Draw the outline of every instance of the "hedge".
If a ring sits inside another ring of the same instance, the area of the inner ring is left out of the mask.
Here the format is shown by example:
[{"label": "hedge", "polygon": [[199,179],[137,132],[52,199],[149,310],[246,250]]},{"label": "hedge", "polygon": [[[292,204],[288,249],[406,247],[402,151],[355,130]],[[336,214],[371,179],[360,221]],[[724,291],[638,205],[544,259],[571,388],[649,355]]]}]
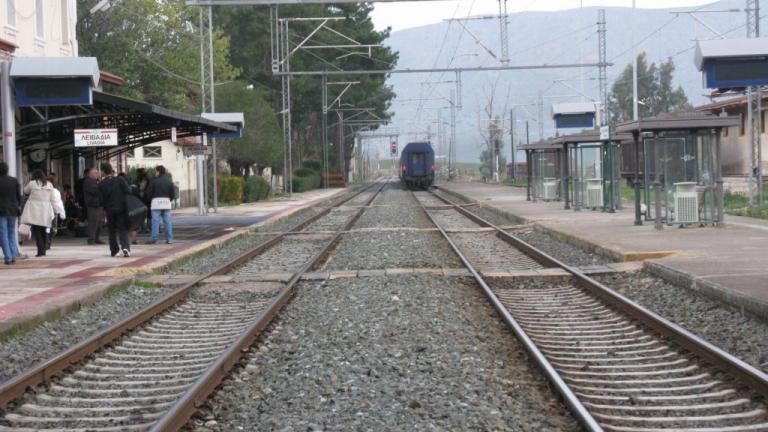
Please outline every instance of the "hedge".
[{"label": "hedge", "polygon": [[245,181],[244,188],[244,202],[253,202],[268,198],[270,193],[270,185],[262,176],[251,176]]},{"label": "hedge", "polygon": [[308,177],[318,173],[318,171],[315,171],[311,169],[304,167],[298,169],[294,171],[294,176],[303,177]]},{"label": "hedge", "polygon": [[313,172],[309,175],[303,176],[298,175],[299,170],[297,170],[292,178],[292,186],[293,192],[302,192],[310,190],[319,188],[321,184],[321,176],[318,174]]},{"label": "hedge", "polygon": [[244,181],[241,177],[229,176],[220,176],[221,200],[225,202],[241,203],[243,199]]},{"label": "hedge", "polygon": [[322,164],[320,161],[316,160],[305,160],[302,164],[302,168],[306,168],[314,171],[318,173],[322,172]]}]

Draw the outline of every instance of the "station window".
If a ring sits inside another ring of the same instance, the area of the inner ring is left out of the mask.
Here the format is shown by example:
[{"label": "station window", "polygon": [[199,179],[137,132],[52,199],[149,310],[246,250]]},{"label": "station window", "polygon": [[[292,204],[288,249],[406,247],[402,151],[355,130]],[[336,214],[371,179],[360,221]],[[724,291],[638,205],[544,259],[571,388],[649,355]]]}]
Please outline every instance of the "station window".
[{"label": "station window", "polygon": [[6,0],[6,21],[7,25],[14,27],[16,26],[16,15],[15,0]]},{"label": "station window", "polygon": [[159,146],[144,146],[143,149],[144,155],[143,153],[144,158],[161,158],[162,156],[162,148]]},{"label": "station window", "polygon": [[126,157],[129,158],[135,158],[135,150],[133,147],[126,152]]},{"label": "station window", "polygon": [[36,5],[35,16],[36,17],[35,22],[36,33],[35,33],[38,38],[44,38],[44,4],[43,0],[36,0],[35,5]]}]

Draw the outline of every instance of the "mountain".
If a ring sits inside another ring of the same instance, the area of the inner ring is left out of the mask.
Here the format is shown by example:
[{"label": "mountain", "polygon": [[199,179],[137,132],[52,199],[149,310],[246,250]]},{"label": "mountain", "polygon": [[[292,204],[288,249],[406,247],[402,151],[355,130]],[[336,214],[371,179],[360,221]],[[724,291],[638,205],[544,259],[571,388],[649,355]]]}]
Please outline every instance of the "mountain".
[{"label": "mountain", "polygon": [[[614,64],[607,70],[609,92],[615,78],[633,58],[633,53],[646,51],[649,61],[661,62],[671,57],[676,65],[675,83],[682,86],[693,104],[706,103],[700,74],[693,63],[695,40],[720,37],[707,27],[730,38],[745,37],[744,0],[723,0],[701,8],[708,11],[738,9],[738,12],[700,13],[695,16],[706,24],[700,24],[689,14],[673,14],[671,9],[606,8],[607,59]],[[507,130],[509,126],[509,110],[515,104],[517,141],[525,140],[525,119],[529,122],[531,142],[538,139],[538,91],[543,93],[544,136],[552,136],[555,132],[551,116],[551,103],[582,101],[579,91],[599,101],[597,68],[571,69],[546,69],[491,72],[465,72],[461,74],[462,109],[457,112],[457,157],[459,161],[477,162],[483,144],[479,124],[488,124],[483,110],[492,94],[494,99],[494,115],[504,116]],[[598,62],[597,7],[552,12],[522,12],[509,15],[509,54],[511,66],[548,64],[593,63]],[[474,19],[460,22],[450,21],[394,32],[386,43],[401,54],[397,69],[497,66],[501,64],[483,46],[499,56],[499,24],[497,19]],[[389,81],[397,95],[391,109],[394,114],[392,129],[399,132],[401,146],[406,142],[425,138],[428,126],[436,143],[438,107],[444,123],[449,120],[448,98],[456,78],[453,72],[446,73],[392,74]],[[632,35],[632,16],[636,18],[636,40]],[[509,156],[509,132],[504,145]],[[411,100],[419,98],[434,99],[421,102]],[[637,48],[632,47],[632,40],[638,41]],[[387,151],[382,142],[381,155]]]}]

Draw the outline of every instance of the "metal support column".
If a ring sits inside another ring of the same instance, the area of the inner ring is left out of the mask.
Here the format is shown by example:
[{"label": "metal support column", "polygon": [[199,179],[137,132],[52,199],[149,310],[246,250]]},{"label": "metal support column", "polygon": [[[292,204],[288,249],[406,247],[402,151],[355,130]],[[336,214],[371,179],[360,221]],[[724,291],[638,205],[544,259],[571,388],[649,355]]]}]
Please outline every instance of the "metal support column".
[{"label": "metal support column", "polygon": [[456,97],[455,92],[453,89],[450,93],[450,106],[451,128],[451,134],[449,146],[449,178],[453,178],[455,169],[456,160]]},{"label": "metal support column", "polygon": [[562,187],[564,203],[564,209],[569,210],[570,208],[570,176],[568,152],[568,145],[564,143],[562,153],[562,163],[561,167],[562,177]]},{"label": "metal support column", "polygon": [[[215,113],[215,85],[214,64],[213,41],[212,6],[208,6],[208,32],[209,64],[210,101],[210,112]],[[212,205],[214,213],[217,212],[218,202],[218,191],[217,180],[218,176],[217,169],[217,165],[218,161],[217,156],[217,143],[216,138],[212,137],[211,141],[212,149],[212,194],[213,198]]]},{"label": "metal support column", "polygon": [[[21,172],[18,168],[19,159],[17,159],[16,140],[15,103],[14,103],[12,83],[10,77],[10,61],[3,61],[0,65],[0,108],[2,112],[3,141],[3,153],[5,162],[8,164],[8,175],[18,178]],[[19,179],[20,184],[22,179]]]},{"label": "metal support column", "polygon": [[[762,94],[760,86],[752,86],[747,89],[747,114],[748,140],[750,147],[751,161],[752,159],[750,178],[750,204],[755,205],[764,205],[763,178],[763,167],[761,142],[762,126]],[[748,38],[760,38],[760,13],[759,0],[746,0],[746,29]]]},{"label": "metal support column", "polygon": [[510,144],[511,148],[510,169],[509,178],[514,182],[516,179],[516,159],[515,136],[515,121],[514,108],[512,108],[510,112]]},{"label": "metal support column", "polygon": [[641,201],[640,178],[640,159],[639,155],[640,151],[640,131],[633,131],[633,136],[635,156],[634,190],[635,196],[635,216],[634,225],[638,226],[643,225],[641,213]]},{"label": "metal support column", "polygon": [[322,146],[323,168],[323,185],[326,190],[329,186],[328,184],[329,166],[329,157],[327,121],[327,115],[328,109],[327,105],[328,101],[327,88],[327,75],[322,75],[322,87],[321,91],[322,97]]}]

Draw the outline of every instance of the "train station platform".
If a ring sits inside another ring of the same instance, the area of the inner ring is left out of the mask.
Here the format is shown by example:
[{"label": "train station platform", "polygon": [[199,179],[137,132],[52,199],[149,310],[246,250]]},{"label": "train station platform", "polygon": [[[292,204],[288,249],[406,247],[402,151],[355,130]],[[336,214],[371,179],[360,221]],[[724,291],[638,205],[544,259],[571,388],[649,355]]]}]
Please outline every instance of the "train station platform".
[{"label": "train station platform", "polygon": [[520,220],[565,241],[620,261],[643,260],[645,268],[654,274],[677,284],[689,287],[706,295],[768,319],[768,256],[765,252],[768,241],[768,221],[727,215],[724,228],[664,226],[662,231],[654,229],[653,222],[646,222],[641,226],[634,226],[634,210],[630,207],[611,213],[587,210],[576,211],[563,209],[563,202],[526,201],[526,189],[499,185],[457,182],[438,185],[441,189],[477,203],[481,206]]},{"label": "train station platform", "polygon": [[[144,244],[147,235],[139,238],[139,243],[131,247],[131,257],[111,257],[107,245],[87,245],[85,238],[56,238],[46,257],[35,257],[35,248],[32,242],[25,242],[21,249],[29,258],[19,260],[13,265],[0,267],[0,334],[68,311],[82,304],[93,302],[111,289],[131,283],[135,274],[150,272],[164,267],[258,227],[270,224],[289,215],[338,195],[347,189],[327,189],[294,194],[290,197],[282,197],[270,200],[219,208],[218,212],[198,217],[196,208],[186,208],[173,211],[175,240],[170,246],[161,241],[153,245]],[[106,230],[101,239],[107,241]]]}]

